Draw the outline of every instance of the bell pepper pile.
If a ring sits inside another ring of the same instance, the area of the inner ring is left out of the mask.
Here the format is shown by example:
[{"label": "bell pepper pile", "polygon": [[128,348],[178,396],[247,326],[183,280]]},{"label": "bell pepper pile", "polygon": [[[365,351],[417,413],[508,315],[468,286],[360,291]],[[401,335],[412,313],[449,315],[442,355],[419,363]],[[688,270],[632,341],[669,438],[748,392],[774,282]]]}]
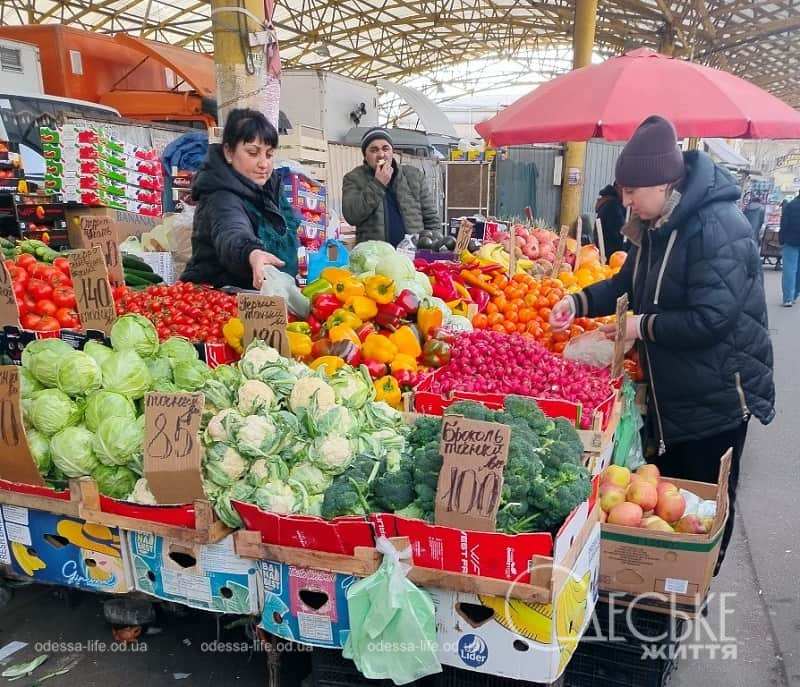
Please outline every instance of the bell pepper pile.
[{"label": "bell pepper pile", "polygon": [[429,263],[418,260],[415,265],[419,271],[427,275],[431,283],[434,297],[442,299],[454,314],[469,317],[475,312],[480,313],[485,311],[491,299],[491,283],[494,276],[503,272],[501,265],[473,260],[469,265],[456,262],[440,261]]},{"label": "bell pepper pile", "polygon": [[287,329],[292,356],[309,364],[313,370],[324,366],[326,373],[330,374],[345,364],[353,366],[365,365],[374,381],[378,398],[396,406],[404,390],[411,389],[417,382],[419,373],[425,368],[440,366],[448,361],[449,345],[434,338],[443,323],[442,310],[423,301],[408,289],[396,293],[394,280],[380,275],[357,277],[345,268],[332,267],[323,270],[319,278],[306,286],[302,293],[310,300],[311,312],[305,321],[290,322]]}]

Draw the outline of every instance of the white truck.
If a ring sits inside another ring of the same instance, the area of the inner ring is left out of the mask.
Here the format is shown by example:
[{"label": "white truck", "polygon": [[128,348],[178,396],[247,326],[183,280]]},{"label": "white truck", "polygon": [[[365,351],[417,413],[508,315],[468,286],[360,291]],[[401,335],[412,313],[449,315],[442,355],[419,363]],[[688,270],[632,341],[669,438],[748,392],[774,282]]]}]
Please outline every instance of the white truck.
[{"label": "white truck", "polygon": [[0,91],[7,92],[20,92],[28,94],[44,94],[39,48],[32,44],[0,38]]}]

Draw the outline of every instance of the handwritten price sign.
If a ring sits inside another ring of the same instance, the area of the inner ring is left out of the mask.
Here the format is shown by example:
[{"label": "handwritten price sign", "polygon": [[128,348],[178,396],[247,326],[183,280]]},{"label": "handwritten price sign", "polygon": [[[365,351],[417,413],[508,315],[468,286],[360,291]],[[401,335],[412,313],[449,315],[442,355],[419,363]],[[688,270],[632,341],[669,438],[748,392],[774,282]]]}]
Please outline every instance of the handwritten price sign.
[{"label": "handwritten price sign", "polygon": [[5,265],[2,265],[0,269],[0,326],[11,325],[19,327],[19,314],[17,305],[13,290],[13,284],[9,272]]},{"label": "handwritten price sign", "polygon": [[116,311],[108,276],[108,272],[105,259],[99,246],[84,250],[77,250],[68,254],[68,258],[73,280],[78,311],[84,328],[100,331],[109,334],[116,317]]},{"label": "handwritten price sign", "polygon": [[237,298],[239,315],[244,327],[244,334],[243,343],[245,347],[254,339],[262,340],[285,356],[290,356],[290,349],[286,331],[288,320],[287,307],[284,299],[276,296],[268,296],[240,293]]},{"label": "handwritten price sign", "polygon": [[0,366],[0,478],[15,482],[39,485],[43,485],[44,481],[39,473],[30,451],[22,422],[20,399],[19,368],[13,365]]},{"label": "handwritten price sign", "polygon": [[507,460],[511,429],[505,425],[473,420],[458,416],[444,416],[440,446],[443,464],[439,477],[435,507],[436,524],[479,531],[494,531],[496,527],[496,516],[503,484],[503,471]]}]

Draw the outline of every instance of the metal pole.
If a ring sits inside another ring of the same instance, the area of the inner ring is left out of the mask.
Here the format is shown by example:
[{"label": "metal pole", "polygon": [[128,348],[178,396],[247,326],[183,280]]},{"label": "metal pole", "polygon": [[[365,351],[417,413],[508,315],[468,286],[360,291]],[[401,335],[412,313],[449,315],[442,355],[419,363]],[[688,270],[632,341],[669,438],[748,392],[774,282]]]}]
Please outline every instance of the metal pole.
[{"label": "metal pole", "polygon": [[[581,201],[584,178],[584,169],[586,149],[586,142],[567,142],[565,146],[563,169],[560,218],[560,224],[572,224],[580,214]],[[590,64],[594,42],[596,22],[597,0],[577,0],[576,5],[573,44],[574,55],[572,68],[577,69]],[[564,103],[563,107],[569,107],[569,103]]]}]

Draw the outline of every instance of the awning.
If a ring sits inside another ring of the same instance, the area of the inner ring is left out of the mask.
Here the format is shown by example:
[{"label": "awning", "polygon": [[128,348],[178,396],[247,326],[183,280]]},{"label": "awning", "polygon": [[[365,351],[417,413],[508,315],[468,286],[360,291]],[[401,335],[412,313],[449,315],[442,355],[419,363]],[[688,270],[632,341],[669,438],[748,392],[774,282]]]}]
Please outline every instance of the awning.
[{"label": "awning", "polygon": [[711,155],[716,157],[724,164],[732,167],[743,168],[749,168],[751,165],[750,161],[745,158],[737,152],[721,138],[702,138],[703,142]]},{"label": "awning", "polygon": [[141,53],[162,64],[173,71],[178,79],[184,80],[200,95],[206,97],[214,97],[216,93],[216,85],[214,73],[214,63],[212,57],[162,43],[139,38],[123,33],[116,33],[113,39],[118,42]]},{"label": "awning", "polygon": [[436,103],[418,90],[383,79],[377,79],[377,85],[385,91],[393,92],[411,106],[419,117],[426,132],[430,134],[439,134],[457,137],[457,133],[453,125]]}]

